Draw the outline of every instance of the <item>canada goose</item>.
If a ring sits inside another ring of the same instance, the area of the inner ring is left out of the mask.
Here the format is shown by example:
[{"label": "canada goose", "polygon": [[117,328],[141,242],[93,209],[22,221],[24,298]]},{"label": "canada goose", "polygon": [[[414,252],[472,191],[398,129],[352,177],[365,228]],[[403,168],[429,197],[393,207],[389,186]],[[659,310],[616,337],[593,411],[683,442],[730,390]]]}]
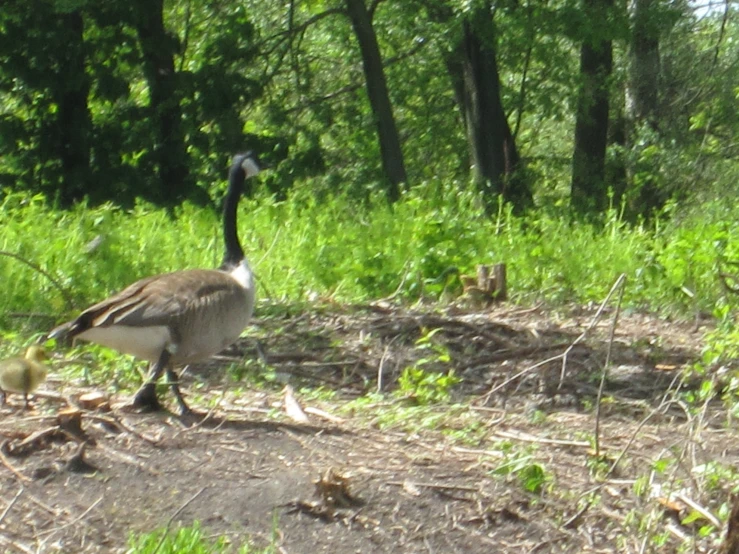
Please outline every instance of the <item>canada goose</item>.
[{"label": "canada goose", "polygon": [[255,301],[254,278],[239,240],[237,229],[237,208],[245,179],[256,175],[261,171],[256,157],[251,151],[234,157],[230,170],[223,212],[223,226],[225,252],[222,264],[218,270],[198,269],[184,270],[150,277],[137,281],[118,293],[86,309],[75,319],[52,330],[48,337],[55,338],[66,336],[97,343],[153,363],[148,379],[136,393],[132,403],[135,408],[154,410],[161,409],[154,386],[164,370],[182,414],[190,412],[181,394],[173,367],[206,359],[236,341],[251,317]]},{"label": "canada goose", "polygon": [[43,363],[47,358],[44,349],[40,346],[32,346],[27,349],[25,357],[15,357],[0,361],[0,395],[2,399],[1,403],[5,405],[6,397],[6,392],[20,393],[24,394],[25,408],[29,406],[28,394],[33,391],[46,379],[47,369]]}]

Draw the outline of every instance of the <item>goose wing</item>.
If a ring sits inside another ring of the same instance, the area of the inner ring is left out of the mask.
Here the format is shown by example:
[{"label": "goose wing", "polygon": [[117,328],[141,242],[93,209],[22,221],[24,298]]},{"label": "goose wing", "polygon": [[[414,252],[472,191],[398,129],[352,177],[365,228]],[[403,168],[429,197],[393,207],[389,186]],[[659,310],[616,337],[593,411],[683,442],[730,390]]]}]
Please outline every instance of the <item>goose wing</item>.
[{"label": "goose wing", "polygon": [[236,296],[244,294],[244,289],[227,273],[216,270],[186,270],[142,279],[130,285],[122,291],[86,309],[74,320],[58,327],[50,333],[51,337],[66,335],[73,337],[93,327],[107,327],[118,325],[137,327],[162,326],[175,327],[177,322],[193,313],[210,305],[218,304]]}]

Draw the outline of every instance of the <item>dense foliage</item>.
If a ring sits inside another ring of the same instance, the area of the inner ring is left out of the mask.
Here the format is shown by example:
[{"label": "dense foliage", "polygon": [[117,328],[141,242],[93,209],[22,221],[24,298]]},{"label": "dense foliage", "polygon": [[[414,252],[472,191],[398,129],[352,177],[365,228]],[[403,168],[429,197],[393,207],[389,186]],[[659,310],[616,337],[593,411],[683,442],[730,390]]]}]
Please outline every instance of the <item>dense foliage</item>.
[{"label": "dense foliage", "polygon": [[186,200],[202,203],[219,196],[227,156],[248,146],[259,150],[275,167],[265,186],[281,199],[296,186],[317,197],[341,193],[364,201],[379,189],[395,202],[401,191],[430,179],[475,183],[489,217],[495,214],[499,194],[518,211],[570,201],[578,212],[597,214],[624,200],[628,216],[648,215],[671,199],[731,197],[737,193],[737,99],[739,31],[734,2],[706,8],[674,0],[636,0],[630,6],[606,0],[540,2],[349,0],[272,2],[203,0],[105,3],[82,0],[7,0],[0,10],[0,190],[39,193],[68,207],[82,198],[132,207],[137,197],[168,207]]}]

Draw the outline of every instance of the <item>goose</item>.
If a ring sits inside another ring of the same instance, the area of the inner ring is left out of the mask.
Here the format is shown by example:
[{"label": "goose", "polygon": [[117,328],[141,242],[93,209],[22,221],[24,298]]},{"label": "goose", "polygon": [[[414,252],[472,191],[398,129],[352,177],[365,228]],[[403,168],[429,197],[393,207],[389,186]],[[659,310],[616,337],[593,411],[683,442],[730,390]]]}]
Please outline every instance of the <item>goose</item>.
[{"label": "goose", "polygon": [[0,361],[0,392],[1,402],[4,406],[6,399],[6,392],[24,394],[25,408],[29,407],[28,394],[36,389],[46,379],[47,369],[43,362],[47,357],[44,350],[41,346],[35,345],[28,348],[24,357],[15,357]]},{"label": "goose", "polygon": [[76,338],[99,344],[150,362],[151,368],[147,379],[136,393],[131,404],[136,410],[151,411],[162,409],[156,394],[156,381],[165,371],[182,416],[191,412],[181,393],[173,367],[201,361],[219,352],[236,341],[251,318],[255,302],[254,277],[239,240],[237,228],[237,209],[245,179],[256,176],[260,170],[259,161],[253,152],[235,155],[229,171],[228,186],[223,209],[223,228],[225,251],[222,264],[218,269],[190,269],[148,277],[135,282],[120,292],[87,308],[74,319],[55,328],[49,334],[49,338]]}]

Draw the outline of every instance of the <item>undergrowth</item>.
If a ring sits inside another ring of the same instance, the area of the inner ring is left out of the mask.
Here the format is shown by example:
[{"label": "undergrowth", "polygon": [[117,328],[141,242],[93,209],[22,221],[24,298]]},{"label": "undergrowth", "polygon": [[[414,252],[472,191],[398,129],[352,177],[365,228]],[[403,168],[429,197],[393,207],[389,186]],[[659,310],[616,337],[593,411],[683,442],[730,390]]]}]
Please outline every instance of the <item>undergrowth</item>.
[{"label": "undergrowth", "polygon": [[[601,300],[619,273],[630,277],[624,301],[627,307],[670,312],[712,311],[723,294],[718,278],[718,258],[739,259],[739,207],[710,205],[690,213],[669,210],[650,224],[631,225],[623,221],[616,210],[610,211],[601,224],[577,223],[563,215],[540,213],[524,218],[513,217],[503,206],[495,219],[485,218],[474,193],[456,182],[443,189],[429,183],[417,186],[392,208],[379,199],[363,206],[345,197],[318,200],[298,194],[284,202],[263,198],[242,201],[239,224],[243,245],[259,279],[258,296],[278,302],[303,302],[320,296],[340,301],[359,301],[391,295],[407,301],[448,298],[462,292],[457,273],[474,273],[477,263],[507,262],[509,293],[513,301],[584,302]],[[109,205],[61,211],[50,208],[42,197],[29,198],[15,193],[4,198],[0,211],[0,248],[38,267],[32,267],[15,257],[0,256],[0,278],[5,285],[0,301],[0,326],[13,329],[26,314],[50,314],[50,324],[146,275],[192,267],[217,267],[222,251],[219,213],[185,204],[172,215],[143,203],[128,211]]]}]

